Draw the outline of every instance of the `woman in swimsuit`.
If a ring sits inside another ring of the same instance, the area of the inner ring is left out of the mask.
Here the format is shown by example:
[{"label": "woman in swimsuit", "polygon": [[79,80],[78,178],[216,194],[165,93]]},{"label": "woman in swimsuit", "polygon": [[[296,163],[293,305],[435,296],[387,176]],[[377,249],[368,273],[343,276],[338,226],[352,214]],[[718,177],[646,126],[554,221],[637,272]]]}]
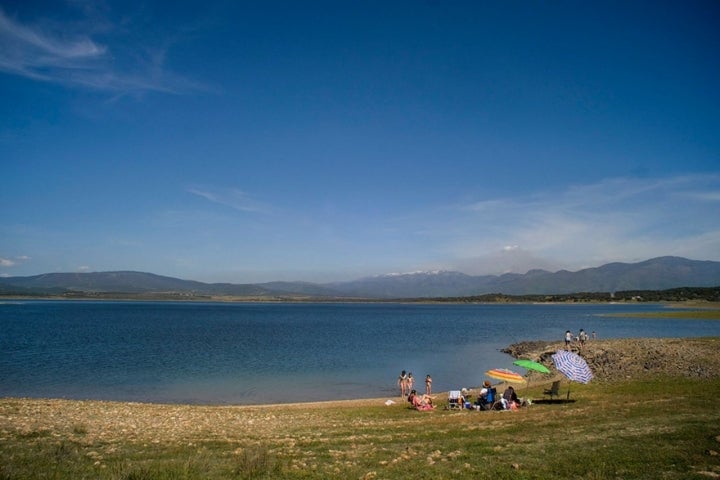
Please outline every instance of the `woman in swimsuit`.
[{"label": "woman in swimsuit", "polygon": [[402,370],[402,371],[397,381],[401,391],[401,397],[405,397],[408,390],[406,390],[407,384],[407,375],[405,370]]},{"label": "woman in swimsuit", "polygon": [[412,390],[409,397],[411,400],[410,404],[418,410],[430,410],[435,409],[431,397],[427,395],[417,395],[416,391]]}]

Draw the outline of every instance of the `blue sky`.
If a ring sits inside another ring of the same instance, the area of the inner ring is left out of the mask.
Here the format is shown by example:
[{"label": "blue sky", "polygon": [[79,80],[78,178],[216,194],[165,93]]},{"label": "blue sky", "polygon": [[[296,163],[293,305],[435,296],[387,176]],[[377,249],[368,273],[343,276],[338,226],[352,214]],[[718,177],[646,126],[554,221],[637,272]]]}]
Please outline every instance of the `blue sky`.
[{"label": "blue sky", "polygon": [[334,281],[384,273],[444,269],[476,274],[523,273],[532,268],[576,270],[615,261],[634,262],[666,254],[720,262],[720,2],[645,2],[238,2],[0,1],[0,168],[0,276],[17,276],[56,272],[135,270],[203,281],[244,283],[277,280]]}]

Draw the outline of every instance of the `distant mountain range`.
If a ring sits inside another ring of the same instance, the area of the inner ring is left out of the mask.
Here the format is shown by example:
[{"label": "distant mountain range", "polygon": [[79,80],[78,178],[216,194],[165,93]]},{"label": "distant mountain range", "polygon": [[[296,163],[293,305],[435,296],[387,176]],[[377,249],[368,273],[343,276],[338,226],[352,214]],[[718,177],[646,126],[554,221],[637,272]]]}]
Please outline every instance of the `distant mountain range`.
[{"label": "distant mountain range", "polygon": [[204,297],[285,298],[401,299],[475,296],[489,294],[522,295],[546,295],[588,292],[611,292],[633,290],[664,290],[682,287],[720,287],[720,262],[691,260],[684,258],[667,256],[636,263],[613,263],[572,272],[564,270],[553,272],[542,270],[531,270],[524,274],[513,274],[473,276],[451,271],[418,272],[375,276],[351,281],[320,284],[305,282],[274,282],[254,284],[208,283],[185,280],[148,273],[127,271],[84,273],[51,273],[33,276],[0,278],[0,295],[86,295],[111,294],[117,296]]}]

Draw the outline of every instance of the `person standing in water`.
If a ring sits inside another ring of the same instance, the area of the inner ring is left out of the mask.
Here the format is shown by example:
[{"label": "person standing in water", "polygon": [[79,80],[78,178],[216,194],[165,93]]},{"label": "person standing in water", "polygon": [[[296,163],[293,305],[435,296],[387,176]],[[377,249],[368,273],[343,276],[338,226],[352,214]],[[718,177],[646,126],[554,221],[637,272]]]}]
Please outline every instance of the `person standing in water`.
[{"label": "person standing in water", "polygon": [[427,373],[425,380],[426,395],[431,395],[432,391],[432,379],[430,375],[428,374]]}]

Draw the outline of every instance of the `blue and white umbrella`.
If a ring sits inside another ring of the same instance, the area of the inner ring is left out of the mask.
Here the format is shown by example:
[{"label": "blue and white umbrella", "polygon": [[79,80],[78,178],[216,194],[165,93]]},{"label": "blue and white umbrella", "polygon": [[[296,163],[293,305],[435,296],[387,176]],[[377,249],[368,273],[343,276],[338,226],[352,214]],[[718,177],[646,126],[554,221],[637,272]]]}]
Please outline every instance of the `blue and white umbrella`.
[{"label": "blue and white umbrella", "polygon": [[560,350],[551,356],[557,369],[566,376],[569,380],[581,383],[586,384],[593,378],[593,374],[590,368],[584,359],[575,353],[564,350]]}]

